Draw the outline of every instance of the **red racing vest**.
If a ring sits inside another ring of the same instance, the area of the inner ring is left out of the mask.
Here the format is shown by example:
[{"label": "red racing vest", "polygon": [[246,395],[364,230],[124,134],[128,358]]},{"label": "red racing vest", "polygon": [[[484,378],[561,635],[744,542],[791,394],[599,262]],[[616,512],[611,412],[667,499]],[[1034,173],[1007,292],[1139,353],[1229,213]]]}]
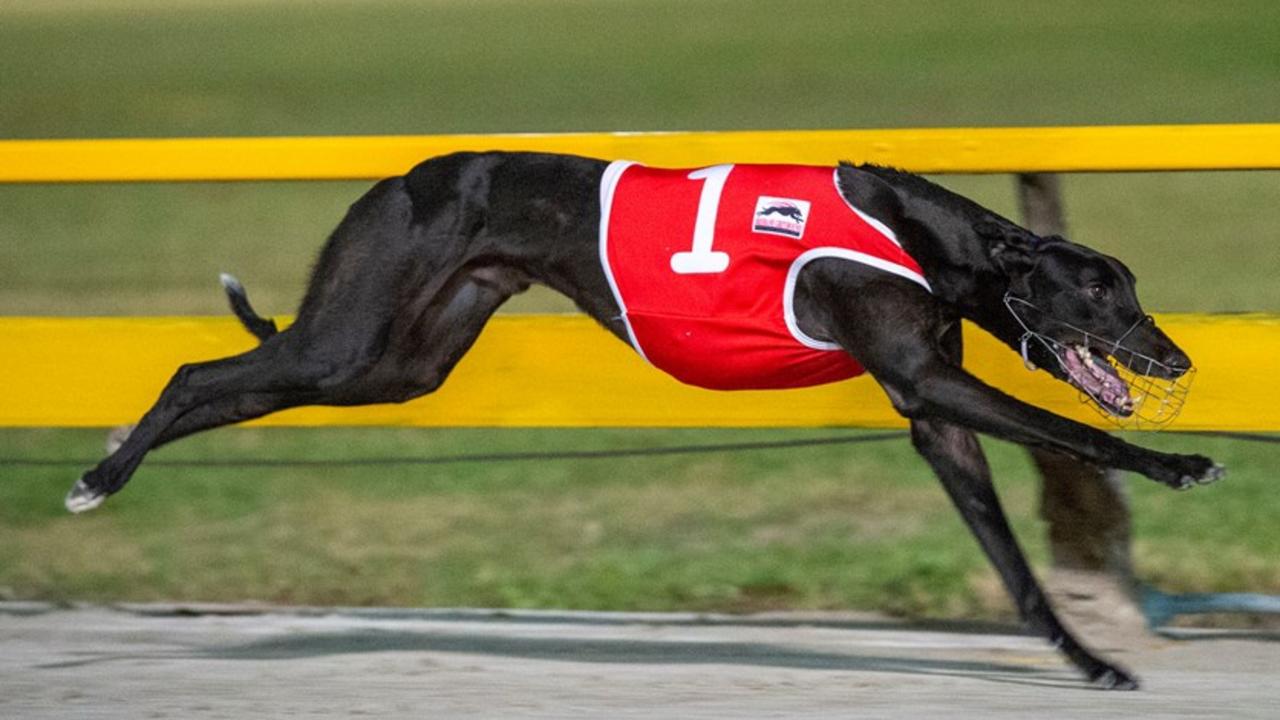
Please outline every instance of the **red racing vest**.
[{"label": "red racing vest", "polygon": [[793,304],[796,278],[806,263],[819,258],[839,258],[862,263],[911,280],[930,290],[919,265],[900,246],[892,230],[848,202],[838,188],[835,168],[781,165],[722,165],[692,170],[653,169],[623,160],[608,165],[601,183],[600,259],[634,348],[650,363],[685,383],[712,389],[770,389],[804,387],[848,379],[865,370],[837,345],[807,336],[797,325]]}]

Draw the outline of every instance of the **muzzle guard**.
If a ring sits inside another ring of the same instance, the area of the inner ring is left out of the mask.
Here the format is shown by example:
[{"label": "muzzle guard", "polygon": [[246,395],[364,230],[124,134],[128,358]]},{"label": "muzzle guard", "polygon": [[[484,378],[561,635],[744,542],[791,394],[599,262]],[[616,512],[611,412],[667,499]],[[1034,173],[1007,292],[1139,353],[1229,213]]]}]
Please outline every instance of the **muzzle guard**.
[{"label": "muzzle guard", "polygon": [[1020,340],[1020,352],[1028,369],[1036,369],[1028,353],[1031,343],[1038,343],[1054,357],[1070,384],[1077,388],[1082,402],[1090,405],[1113,424],[1122,429],[1157,430],[1169,425],[1181,411],[1195,374],[1195,368],[1175,368],[1124,345],[1125,339],[1145,323],[1153,321],[1148,316],[1137,322],[1116,340],[1105,339],[1070,324],[1055,320],[1056,325],[1080,335],[1080,343],[1068,345],[1032,329],[1024,316],[1032,312],[1048,317],[1042,309],[1030,302],[1007,293],[1003,301],[1024,332]]}]

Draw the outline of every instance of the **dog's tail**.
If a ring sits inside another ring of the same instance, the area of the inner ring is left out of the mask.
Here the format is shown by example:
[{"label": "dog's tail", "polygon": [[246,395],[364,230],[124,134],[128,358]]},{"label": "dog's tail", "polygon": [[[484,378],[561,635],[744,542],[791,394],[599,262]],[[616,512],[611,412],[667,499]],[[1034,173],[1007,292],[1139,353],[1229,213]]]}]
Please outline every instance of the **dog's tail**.
[{"label": "dog's tail", "polygon": [[278,329],[274,321],[260,316],[255,312],[249,302],[246,291],[238,279],[227,273],[221,273],[220,280],[228,297],[232,311],[250,333],[257,337],[261,342],[278,333]]}]

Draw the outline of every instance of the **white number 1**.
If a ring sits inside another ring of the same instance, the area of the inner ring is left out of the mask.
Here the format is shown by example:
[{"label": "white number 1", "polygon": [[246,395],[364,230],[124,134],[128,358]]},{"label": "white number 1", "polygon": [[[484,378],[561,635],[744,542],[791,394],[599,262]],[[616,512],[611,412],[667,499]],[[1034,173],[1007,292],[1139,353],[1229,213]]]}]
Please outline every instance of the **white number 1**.
[{"label": "white number 1", "polygon": [[692,250],[674,253],[670,260],[671,269],[677,274],[701,274],[720,273],[727,269],[729,262],[729,254],[712,250],[718,205],[732,165],[719,165],[692,171],[687,177],[692,180],[704,180],[699,200],[694,228]]}]

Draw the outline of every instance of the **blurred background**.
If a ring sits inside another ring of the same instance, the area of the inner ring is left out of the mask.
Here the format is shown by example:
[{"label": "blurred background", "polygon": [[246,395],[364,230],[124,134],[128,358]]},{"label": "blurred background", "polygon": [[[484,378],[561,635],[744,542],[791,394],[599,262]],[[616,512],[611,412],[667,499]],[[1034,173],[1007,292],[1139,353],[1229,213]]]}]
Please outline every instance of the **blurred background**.
[{"label": "blurred background", "polygon": [[[1277,121],[1280,111],[1280,8],[1275,2],[874,2],[490,0],[192,0],[0,1],[0,139],[41,138],[925,127]],[[158,451],[119,500],[86,517],[65,517],[61,497],[82,467],[0,464],[0,598],[248,600],[305,603],[662,609],[853,608],[935,616],[1010,617],[1003,591],[929,473],[904,440],[870,445],[602,461],[305,467],[255,461],[422,457],[472,452],[639,447],[815,437],[832,431],[434,430],[428,429],[222,429]],[[319,245],[368,182],[0,186],[0,315],[151,315],[224,314],[218,272],[237,273],[265,314],[292,313]],[[1140,295],[1152,311],[1280,311],[1279,176],[1242,173],[1077,174],[1063,178],[1071,237],[1124,259],[1141,279]],[[1225,440],[1167,434],[1139,437],[1140,444],[1210,454],[1232,468],[1228,484],[1178,496],[1134,479],[1135,555],[1140,574],[1170,589],[1280,591],[1280,537],[1269,492],[1275,451]],[[987,442],[1007,508],[1033,558],[1044,559],[1034,476],[1020,450]],[[0,430],[0,457],[96,461],[104,433],[96,430]],[[1016,218],[1012,176],[948,176],[939,182]],[[572,312],[567,302],[537,289],[510,302],[509,312]],[[202,468],[191,461],[236,458],[248,465]]]}]

